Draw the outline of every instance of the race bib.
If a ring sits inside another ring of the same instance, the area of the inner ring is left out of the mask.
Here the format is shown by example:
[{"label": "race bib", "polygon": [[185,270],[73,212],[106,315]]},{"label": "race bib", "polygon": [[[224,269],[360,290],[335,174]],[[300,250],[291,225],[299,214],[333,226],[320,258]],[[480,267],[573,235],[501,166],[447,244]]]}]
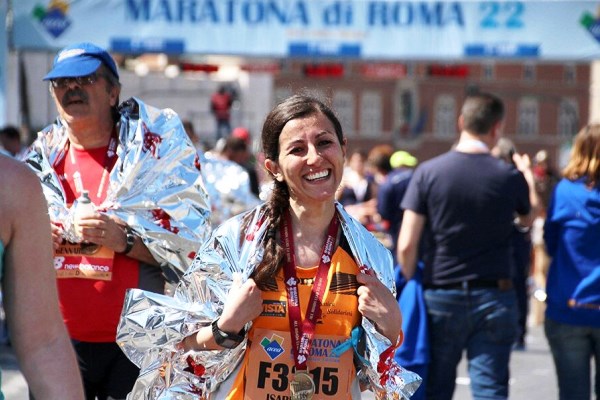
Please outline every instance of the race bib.
[{"label": "race bib", "polygon": [[[254,332],[252,344],[249,350],[248,366],[246,371],[244,399],[289,400],[290,393],[289,386],[295,372],[294,362],[292,358],[290,333],[256,328]],[[315,335],[312,340],[312,344],[308,361],[308,373],[312,376],[316,389],[314,399],[351,399],[351,385],[355,375],[352,351],[346,351],[339,357],[332,356],[332,350],[346,340],[339,336]]]},{"label": "race bib", "polygon": [[90,279],[108,281],[112,280],[114,252],[106,247],[89,243],[67,243],[61,244],[59,248],[55,250],[54,263],[57,278],[71,278]]}]

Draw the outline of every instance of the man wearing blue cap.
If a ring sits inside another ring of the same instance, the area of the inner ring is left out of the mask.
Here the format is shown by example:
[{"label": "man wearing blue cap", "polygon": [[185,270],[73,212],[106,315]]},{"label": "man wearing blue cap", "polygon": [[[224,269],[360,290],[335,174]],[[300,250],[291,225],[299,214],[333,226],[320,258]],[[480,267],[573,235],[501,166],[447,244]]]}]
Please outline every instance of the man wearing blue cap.
[{"label": "man wearing blue cap", "polygon": [[[115,342],[115,334],[125,290],[130,287],[137,287],[139,261],[152,265],[158,265],[140,238],[133,235],[127,225],[97,210],[78,221],[82,240],[102,247],[94,256],[95,270],[84,273],[85,278],[76,278],[68,269],[57,269],[57,278],[62,314],[77,353],[87,399],[124,399],[132,387],[139,371],[124,355]],[[121,87],[117,67],[112,57],[103,49],[91,43],[80,43],[66,47],[56,55],[52,69],[43,79],[50,82],[50,91],[67,133],[67,141],[64,146],[65,155],[53,165],[65,191],[67,204],[73,204],[86,190],[94,204],[100,205],[107,195],[109,173],[115,164],[119,97]],[[80,260],[64,257],[78,247],[62,239],[61,226],[53,221],[52,227],[55,244],[55,257],[63,257],[72,264],[81,264]],[[101,271],[110,271],[112,279],[108,279]],[[84,271],[81,267],[74,271]]]},{"label": "man wearing blue cap", "polygon": [[[186,163],[186,175],[169,185],[169,190],[186,190],[181,196],[191,200],[192,207],[203,208],[195,200],[202,195],[195,184],[202,179],[195,161],[196,153],[190,141],[189,147],[180,121],[170,109],[165,118],[160,110],[148,112],[147,107],[138,99],[130,99],[119,106],[120,85],[118,69],[112,57],[103,49],[91,43],[78,43],[65,48],[56,55],[51,71],[43,79],[50,82],[50,92],[60,115],[56,122],[43,130],[26,159],[42,180],[52,222],[55,256],[54,260],[62,314],[77,354],[87,399],[124,399],[131,390],[139,373],[138,368],[128,360],[115,341],[126,289],[137,288],[164,293],[164,279],[159,265],[168,265],[170,260],[161,259],[159,245],[169,247],[169,254],[190,254],[199,247],[194,241],[190,250],[176,243],[176,232],[199,228],[186,226],[183,218],[171,218],[162,206],[164,198],[158,176],[152,173],[161,160],[170,160],[171,174],[182,175],[176,167]],[[143,178],[140,170],[155,179],[151,210],[142,210],[142,218],[132,208],[133,200],[124,201],[122,197],[132,191],[142,200],[146,184],[140,189],[133,189]],[[157,247],[150,247],[148,237],[152,229],[158,230],[163,239]],[[176,144],[164,150],[160,143],[167,143],[166,130]],[[79,212],[81,203],[89,202],[86,197],[93,203],[91,210]],[[171,124],[168,129],[162,129],[161,120]]]}]

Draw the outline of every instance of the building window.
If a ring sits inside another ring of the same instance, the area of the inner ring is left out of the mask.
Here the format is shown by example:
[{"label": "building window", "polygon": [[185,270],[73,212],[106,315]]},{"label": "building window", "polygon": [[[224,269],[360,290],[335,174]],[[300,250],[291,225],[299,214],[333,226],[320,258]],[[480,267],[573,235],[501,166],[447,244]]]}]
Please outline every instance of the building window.
[{"label": "building window", "polygon": [[417,124],[417,104],[416,91],[414,81],[408,79],[401,82],[396,89],[394,97],[394,119],[393,128],[394,134],[398,137],[404,137],[408,135],[416,135],[420,133],[423,127]]},{"label": "building window", "polygon": [[470,83],[466,85],[465,92],[466,96],[471,96],[479,94],[481,91],[479,85],[478,85],[475,83]]},{"label": "building window", "polygon": [[537,100],[533,98],[522,98],[518,104],[518,110],[517,135],[530,136],[538,134],[539,116],[539,105]]},{"label": "building window", "polygon": [[402,91],[400,95],[399,108],[398,113],[400,117],[399,120],[400,124],[410,126],[410,125],[414,118],[414,96],[412,91],[407,89]]},{"label": "building window", "polygon": [[416,76],[416,67],[415,63],[411,62],[410,62],[406,64],[406,77],[410,77],[411,78]]},{"label": "building window", "polygon": [[535,64],[527,63],[523,65],[523,77],[524,81],[529,82],[535,82],[536,78],[536,68]]},{"label": "building window", "polygon": [[482,69],[483,68],[482,74],[482,78],[485,80],[493,80],[495,77],[495,65],[492,63],[486,62],[488,63],[483,63]]},{"label": "building window", "polygon": [[569,84],[573,84],[576,83],[577,79],[577,72],[576,65],[572,64],[566,64],[564,67],[564,78],[565,82]]},{"label": "building window", "polygon": [[436,97],[434,108],[435,112],[434,127],[434,135],[440,137],[452,137],[456,135],[456,124],[457,120],[456,111],[456,102],[453,96],[445,94]]},{"label": "building window", "polygon": [[382,128],[382,97],[380,92],[372,91],[364,91],[361,97],[360,112],[360,128],[361,136],[370,137],[380,137]]},{"label": "building window", "polygon": [[333,108],[336,112],[346,136],[351,137],[355,135],[355,124],[354,120],[355,112],[355,101],[353,93],[348,90],[337,90],[333,96]]},{"label": "building window", "polygon": [[559,136],[564,137],[571,137],[575,135],[579,129],[579,125],[578,104],[576,99],[569,98],[565,98],[560,101],[558,112],[558,119],[557,123]]}]

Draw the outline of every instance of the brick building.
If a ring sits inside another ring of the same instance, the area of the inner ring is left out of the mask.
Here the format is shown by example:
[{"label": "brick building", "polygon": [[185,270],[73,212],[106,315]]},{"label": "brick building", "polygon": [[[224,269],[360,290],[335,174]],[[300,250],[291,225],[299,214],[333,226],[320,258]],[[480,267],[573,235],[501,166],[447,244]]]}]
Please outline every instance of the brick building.
[{"label": "brick building", "polygon": [[293,61],[284,63],[274,82],[275,99],[284,97],[297,90],[305,89],[322,96],[330,101],[341,119],[351,147],[369,148],[380,143],[391,143],[416,155],[422,161],[446,151],[457,137],[457,119],[463,99],[467,93],[479,90],[495,93],[505,101],[506,113],[504,135],[514,141],[519,151],[532,155],[540,149],[546,149],[553,161],[560,162],[572,136],[588,121],[590,102],[590,64],[584,63],[477,62],[465,64],[438,64],[422,62],[405,64],[385,63],[323,63],[313,64]]}]

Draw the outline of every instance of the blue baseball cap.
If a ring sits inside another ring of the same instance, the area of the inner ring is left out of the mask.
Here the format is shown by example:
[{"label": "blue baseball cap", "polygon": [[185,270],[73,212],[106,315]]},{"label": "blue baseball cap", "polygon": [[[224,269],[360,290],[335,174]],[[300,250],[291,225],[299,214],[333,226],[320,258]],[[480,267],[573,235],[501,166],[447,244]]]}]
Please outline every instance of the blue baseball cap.
[{"label": "blue baseball cap", "polygon": [[59,78],[67,78],[85,76],[93,73],[103,64],[112,71],[115,76],[119,78],[117,67],[113,59],[108,52],[92,43],[86,42],[71,45],[64,48],[55,56],[52,69],[43,79],[44,81]]}]

